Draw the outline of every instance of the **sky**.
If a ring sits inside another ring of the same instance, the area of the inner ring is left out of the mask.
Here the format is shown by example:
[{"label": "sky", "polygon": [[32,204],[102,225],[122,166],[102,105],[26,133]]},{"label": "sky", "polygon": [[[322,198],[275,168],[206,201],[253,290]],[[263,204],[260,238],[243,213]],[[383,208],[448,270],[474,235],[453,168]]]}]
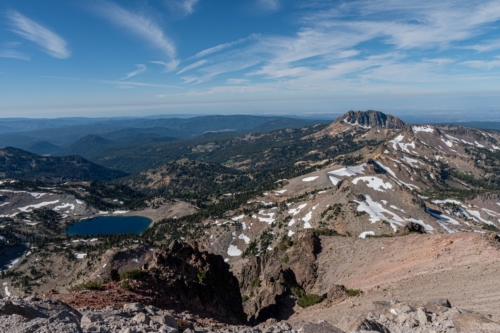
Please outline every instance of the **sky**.
[{"label": "sky", "polygon": [[500,119],[500,1],[448,0],[435,1],[363,0],[336,1],[318,0],[110,0],[0,0],[0,117],[138,116],[156,114],[251,114],[314,115],[373,109],[396,114],[433,114],[450,116],[450,120]]}]

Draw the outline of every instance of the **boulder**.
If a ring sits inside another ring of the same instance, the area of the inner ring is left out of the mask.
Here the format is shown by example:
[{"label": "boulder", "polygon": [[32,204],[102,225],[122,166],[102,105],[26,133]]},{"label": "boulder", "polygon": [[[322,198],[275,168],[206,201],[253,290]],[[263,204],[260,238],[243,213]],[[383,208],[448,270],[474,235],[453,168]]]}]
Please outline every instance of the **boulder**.
[{"label": "boulder", "polygon": [[303,333],[345,333],[345,332],[338,328],[326,322],[322,322],[316,324],[312,323],[308,323],[303,325],[302,328],[300,332]]},{"label": "boulder", "polygon": [[373,308],[374,312],[380,315],[381,314],[383,314],[388,311],[391,306],[392,305],[388,302],[384,301],[374,301],[373,304]]},{"label": "boulder", "polygon": [[154,322],[158,323],[162,325],[165,325],[172,328],[179,329],[178,324],[174,317],[170,315],[163,315],[159,316],[152,316],[151,319]]},{"label": "boulder", "polygon": [[137,303],[129,303],[124,305],[123,309],[128,312],[142,312],[144,311],[144,307],[141,304]]},{"label": "boulder", "polygon": [[445,307],[450,308],[452,307],[448,299],[442,298],[435,298],[437,299],[432,299],[427,302],[435,303],[441,306]]},{"label": "boulder", "polygon": [[366,318],[362,317],[344,316],[338,324],[338,327],[346,332],[357,331],[371,331],[383,333],[390,333],[390,331],[383,325],[373,320],[370,320]]},{"label": "boulder", "polygon": [[452,320],[455,328],[458,333],[463,332],[479,331],[482,332],[500,332],[500,324],[489,319],[480,314],[476,313],[458,313],[453,316]]},{"label": "boulder", "polygon": [[145,314],[140,312],[141,313],[138,313],[131,319],[136,322],[136,323],[149,325],[151,318]]},{"label": "boulder", "polygon": [[418,308],[417,311],[417,318],[419,322],[420,326],[422,326],[426,325],[430,322],[430,318],[427,314],[423,308]]},{"label": "boulder", "polygon": [[81,318],[81,322],[80,322],[82,326],[86,326],[90,325],[94,323],[103,321],[103,319],[101,315],[92,313],[93,314],[89,314],[85,315]]},{"label": "boulder", "polygon": [[434,302],[427,302],[423,307],[425,310],[427,312],[439,314],[441,314],[449,310],[449,308],[447,307],[442,306]]}]

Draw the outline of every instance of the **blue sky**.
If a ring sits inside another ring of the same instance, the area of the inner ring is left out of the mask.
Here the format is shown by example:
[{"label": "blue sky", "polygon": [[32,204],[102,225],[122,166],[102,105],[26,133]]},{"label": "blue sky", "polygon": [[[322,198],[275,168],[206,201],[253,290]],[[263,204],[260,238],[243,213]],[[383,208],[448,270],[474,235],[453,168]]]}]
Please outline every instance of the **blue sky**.
[{"label": "blue sky", "polygon": [[307,115],[345,112],[350,109],[375,109],[397,114],[407,113],[448,114],[452,117],[500,117],[500,1],[407,1],[385,0],[337,1],[315,0],[124,0],[120,1],[32,0],[5,0],[0,3],[0,117],[24,116],[29,117],[143,115],[166,113],[269,114],[288,114]]}]

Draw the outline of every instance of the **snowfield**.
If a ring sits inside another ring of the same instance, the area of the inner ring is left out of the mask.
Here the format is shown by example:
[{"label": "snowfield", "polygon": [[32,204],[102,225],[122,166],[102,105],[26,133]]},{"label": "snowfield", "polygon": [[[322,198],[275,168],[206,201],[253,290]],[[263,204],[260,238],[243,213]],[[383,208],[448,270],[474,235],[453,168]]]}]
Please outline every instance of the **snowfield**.
[{"label": "snowfield", "polygon": [[312,211],[311,211],[305,215],[302,220],[304,221],[304,229],[308,229],[312,228],[311,224],[308,222],[311,220],[312,216]]},{"label": "snowfield", "polygon": [[234,245],[230,245],[227,251],[227,254],[232,257],[241,256],[242,252],[242,251],[238,249],[238,247]]},{"label": "snowfield", "polygon": [[410,153],[408,147],[412,147],[414,150],[416,147],[414,142],[408,143],[402,143],[402,142],[404,139],[404,135],[401,134],[401,135],[390,141],[389,142],[393,144],[393,148],[394,150],[398,150],[398,145],[400,149],[405,152]]},{"label": "snowfield", "polygon": [[[430,231],[434,230],[431,226],[427,225],[422,221],[411,218],[402,218],[396,214],[384,208],[380,203],[373,201],[369,195],[365,195],[366,202],[354,201],[358,204],[357,211],[366,213],[370,216],[369,219],[371,223],[375,223],[379,221],[384,221],[388,222],[395,232],[397,231],[397,226],[404,226],[405,222],[412,222],[417,223],[423,226],[426,230]],[[392,216],[390,218],[386,216]]]},{"label": "snowfield", "polygon": [[330,176],[329,174],[329,178],[333,185],[337,185],[341,180],[340,179],[333,176]]},{"label": "snowfield", "polygon": [[299,205],[297,208],[291,209],[289,210],[288,213],[293,215],[294,216],[298,214],[301,210],[307,206],[307,203]]},{"label": "snowfield", "polygon": [[359,174],[364,174],[364,168],[366,167],[366,163],[363,164],[359,166],[351,166],[328,172],[329,175],[331,175],[343,177],[348,177],[355,176]]},{"label": "snowfield", "polygon": [[238,239],[244,240],[245,244],[249,244],[251,240],[250,239],[249,237],[243,234],[240,234],[238,237]]},{"label": "snowfield", "polygon": [[315,180],[320,177],[318,176],[311,176],[313,177],[308,177],[301,180],[304,182],[310,182]]},{"label": "snowfield", "polygon": [[413,132],[417,133],[420,132],[430,132],[428,133],[434,132],[434,130],[431,126],[427,125],[423,126],[413,126],[412,128]]},{"label": "snowfield", "polygon": [[387,189],[391,189],[392,185],[389,183],[384,183],[383,180],[377,177],[370,176],[367,176],[363,177],[359,177],[353,180],[352,181],[353,184],[357,185],[357,184],[360,180],[366,183],[368,187],[375,189],[376,191],[385,192],[382,188]]},{"label": "snowfield", "polygon": [[370,235],[374,236],[376,234],[372,231],[364,231],[366,232],[362,232],[359,236],[359,238],[361,238],[365,239],[366,237],[366,236]]},{"label": "snowfield", "polygon": [[42,207],[59,203],[59,200],[54,200],[56,201],[44,202],[40,203],[26,206],[27,207],[20,207],[17,209],[23,212],[29,212],[33,211],[30,209],[37,209]]}]

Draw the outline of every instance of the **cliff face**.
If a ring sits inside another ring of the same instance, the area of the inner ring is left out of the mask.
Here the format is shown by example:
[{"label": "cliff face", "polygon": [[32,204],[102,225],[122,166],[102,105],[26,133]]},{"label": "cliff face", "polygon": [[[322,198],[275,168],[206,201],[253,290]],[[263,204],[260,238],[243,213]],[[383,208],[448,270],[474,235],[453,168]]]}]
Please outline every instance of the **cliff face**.
[{"label": "cliff face", "polygon": [[238,281],[229,270],[229,265],[225,263],[221,256],[198,250],[197,244],[193,246],[175,241],[170,246],[154,253],[152,260],[143,268],[156,282],[155,289],[158,296],[170,299],[181,308],[197,311],[207,312],[215,316],[223,318],[230,322],[238,323],[245,320]]},{"label": "cliff face", "polygon": [[[116,273],[134,273],[127,276],[122,275],[120,282],[116,276],[114,281],[103,283],[101,287],[95,290],[83,290],[70,292],[66,294],[51,293],[51,297],[60,299],[77,308],[88,307],[94,309],[100,309],[110,306],[123,306],[128,303],[134,302],[146,305],[151,305],[163,310],[178,312],[187,311],[205,318],[214,318],[218,321],[230,324],[237,324],[245,322],[245,315],[243,310],[242,299],[237,278],[229,270],[229,265],[225,263],[223,257],[203,251],[199,251],[197,244],[191,245],[174,241],[169,247],[165,247],[159,250],[151,251],[141,269],[137,268],[130,270],[129,266],[118,267],[115,260],[114,265]],[[146,247],[140,247],[129,252],[128,259],[135,258],[138,253]],[[127,257],[125,252],[114,256],[120,256],[124,261]],[[125,281],[128,286],[124,287]]]},{"label": "cliff face", "polygon": [[336,120],[336,123],[342,123],[350,125],[356,125],[367,129],[370,128],[375,128],[377,127],[398,130],[402,130],[405,125],[403,121],[396,117],[377,111],[370,110],[366,111],[353,111],[351,110]]},{"label": "cliff face", "polygon": [[318,235],[311,233],[306,233],[294,243],[285,241],[272,251],[257,257],[252,257],[242,270],[239,276],[241,293],[248,298],[244,304],[245,311],[250,322],[261,322],[270,318],[287,319],[293,312],[293,308],[296,302],[296,298],[293,294],[292,288],[298,288],[306,291],[310,291],[317,279],[317,267],[316,260],[317,254],[321,252],[321,245]]}]

